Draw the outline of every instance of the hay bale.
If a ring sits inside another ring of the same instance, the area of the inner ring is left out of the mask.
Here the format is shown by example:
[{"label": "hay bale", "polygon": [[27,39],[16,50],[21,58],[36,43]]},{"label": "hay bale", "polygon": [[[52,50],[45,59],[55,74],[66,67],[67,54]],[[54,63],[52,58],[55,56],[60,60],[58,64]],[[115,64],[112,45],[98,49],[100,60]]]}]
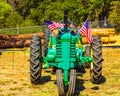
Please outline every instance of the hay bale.
[{"label": "hay bale", "polygon": [[82,37],[82,43],[84,44],[88,44],[86,37]]},{"label": "hay bale", "polygon": [[110,36],[108,37],[101,37],[101,40],[103,44],[110,43],[115,43],[116,41],[115,37],[114,36]]},{"label": "hay bale", "polygon": [[104,37],[104,36],[115,35],[115,29],[113,28],[92,28],[91,31],[92,35],[96,35]]},{"label": "hay bale", "polygon": [[120,36],[118,35],[119,36],[115,36],[116,42],[120,42]]},{"label": "hay bale", "polygon": [[[103,44],[111,43],[115,43],[116,42],[116,38],[112,35],[108,36],[110,37],[101,37],[101,40]],[[84,44],[88,44],[87,39],[86,41],[86,37],[82,37],[82,43]]]}]

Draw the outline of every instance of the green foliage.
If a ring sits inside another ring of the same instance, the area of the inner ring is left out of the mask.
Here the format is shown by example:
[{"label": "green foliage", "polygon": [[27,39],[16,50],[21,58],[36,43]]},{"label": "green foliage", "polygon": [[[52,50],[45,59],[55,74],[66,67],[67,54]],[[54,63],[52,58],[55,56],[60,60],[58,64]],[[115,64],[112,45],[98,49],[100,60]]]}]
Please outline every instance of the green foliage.
[{"label": "green foliage", "polygon": [[28,15],[30,14],[30,10],[33,8],[37,8],[40,1],[41,2],[43,0],[23,0],[20,2],[19,0],[15,2],[16,6],[16,11],[20,12],[18,13],[21,14],[24,20],[25,20]]},{"label": "green foliage", "polygon": [[12,10],[12,7],[10,5],[3,1],[1,1],[0,4],[0,28],[1,28],[5,27],[5,23],[4,23],[7,17],[11,14]]},{"label": "green foliage", "polygon": [[0,2],[0,18],[2,18],[6,17],[11,13],[12,9],[10,5],[5,2]]},{"label": "green foliage", "polygon": [[111,10],[109,13],[109,20],[113,22],[113,26],[115,27],[117,35],[118,34],[120,34],[120,1],[113,1],[112,0],[111,5],[110,11]]},{"label": "green foliage", "polygon": [[60,22],[63,18],[63,14],[65,9],[67,9],[69,12],[68,18],[76,23],[76,25],[80,24],[80,22],[82,22],[86,20],[88,17],[90,21],[99,20],[105,20],[107,18],[107,14],[103,15],[103,13],[106,13],[108,7],[110,2],[110,0],[98,0],[100,1],[93,0],[87,1],[89,0],[76,0],[76,2],[72,0],[44,0],[40,2],[39,3],[38,7],[31,9],[30,14],[28,15],[30,19],[32,19],[33,20],[35,24],[40,24],[40,25],[44,24],[44,20],[50,20]]},{"label": "green foliage", "polygon": [[[67,9],[68,11],[68,19],[74,21],[75,23],[75,25],[80,25],[82,21],[83,23],[87,18],[91,21],[95,21],[108,20],[108,19],[113,22],[113,24],[115,27],[118,33],[120,32],[120,28],[117,26],[120,25],[120,1],[106,0],[67,0],[10,0],[14,3],[11,6],[4,1],[0,2],[0,28],[9,27],[25,26],[29,26],[44,25],[44,21],[47,20],[55,21],[57,22],[61,22],[63,19],[64,14],[64,10]],[[13,13],[12,11],[13,5],[15,8]]]},{"label": "green foliage", "polygon": [[29,28],[31,27],[24,29],[26,28],[20,28],[19,32],[20,30],[20,34],[29,34],[34,33],[38,33],[42,32],[42,27],[37,27],[31,28],[33,27]]},{"label": "green foliage", "polygon": [[25,19],[20,26],[34,26],[34,24],[33,20],[29,19]]},{"label": "green foliage", "polygon": [[23,22],[22,16],[20,15],[16,12],[15,12],[13,13],[12,13],[7,17],[5,21],[5,25],[10,28],[12,27],[13,28],[21,25]]}]

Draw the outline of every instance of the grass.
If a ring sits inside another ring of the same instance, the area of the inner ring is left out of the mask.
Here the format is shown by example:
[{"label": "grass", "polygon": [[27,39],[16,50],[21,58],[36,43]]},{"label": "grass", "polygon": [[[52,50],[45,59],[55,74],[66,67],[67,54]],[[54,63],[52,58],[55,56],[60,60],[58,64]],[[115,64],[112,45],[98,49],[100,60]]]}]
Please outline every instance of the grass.
[{"label": "grass", "polygon": [[28,34],[32,33],[30,34],[35,33],[39,33],[43,31],[41,30],[45,27],[43,26],[32,26],[28,27],[24,27],[14,28],[10,28],[0,29],[0,34],[4,34],[13,35],[24,34]]},{"label": "grass", "polygon": [[[14,55],[14,59],[13,58],[13,53],[11,52],[3,52],[1,56],[0,54],[0,96],[58,96],[58,92],[56,82],[56,75],[52,74],[51,73],[52,70],[50,69],[44,69],[42,72],[42,78],[43,80],[41,85],[31,85],[30,81],[29,72],[29,60],[28,62],[29,56],[29,52],[15,52]],[[86,74],[84,74],[81,76],[77,76],[77,83],[75,92],[75,96],[120,96],[120,77],[119,79],[120,73],[120,61],[119,57],[120,53],[120,49],[118,48],[114,49],[110,48],[103,48],[103,59],[104,57],[103,66],[103,75],[104,79],[102,83],[97,85],[98,84],[93,84],[90,82],[89,69],[86,69]],[[13,59],[14,61],[13,63]]]}]

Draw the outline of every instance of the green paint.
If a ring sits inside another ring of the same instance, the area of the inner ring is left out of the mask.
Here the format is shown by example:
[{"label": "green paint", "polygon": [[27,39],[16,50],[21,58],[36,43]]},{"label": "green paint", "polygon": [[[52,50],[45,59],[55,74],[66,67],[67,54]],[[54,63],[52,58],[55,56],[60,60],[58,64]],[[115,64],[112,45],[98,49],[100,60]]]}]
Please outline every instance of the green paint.
[{"label": "green paint", "polygon": [[56,36],[49,38],[49,43],[47,56],[43,58],[44,63],[43,68],[49,68],[50,66],[54,66],[58,68],[58,69],[62,69],[63,71],[63,77],[65,86],[68,86],[69,84],[69,71],[71,68],[75,68],[75,66],[81,66],[79,67],[83,66],[83,63],[88,62],[92,62],[92,58],[91,57],[87,57],[83,55],[84,48],[82,44],[82,37],[81,35],[77,33],[76,35],[71,35],[71,30],[67,30],[70,32],[64,33],[64,32],[59,36],[60,37]]}]

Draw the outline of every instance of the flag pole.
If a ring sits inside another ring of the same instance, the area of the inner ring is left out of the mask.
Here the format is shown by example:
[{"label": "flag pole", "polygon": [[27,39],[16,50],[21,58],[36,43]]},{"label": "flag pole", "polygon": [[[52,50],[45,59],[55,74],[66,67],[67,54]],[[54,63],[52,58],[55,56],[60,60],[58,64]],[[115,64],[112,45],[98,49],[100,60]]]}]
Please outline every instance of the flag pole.
[{"label": "flag pole", "polygon": [[64,31],[67,32],[67,25],[68,27],[67,22],[67,10],[65,10],[64,13],[64,22],[65,26],[64,27]]}]

